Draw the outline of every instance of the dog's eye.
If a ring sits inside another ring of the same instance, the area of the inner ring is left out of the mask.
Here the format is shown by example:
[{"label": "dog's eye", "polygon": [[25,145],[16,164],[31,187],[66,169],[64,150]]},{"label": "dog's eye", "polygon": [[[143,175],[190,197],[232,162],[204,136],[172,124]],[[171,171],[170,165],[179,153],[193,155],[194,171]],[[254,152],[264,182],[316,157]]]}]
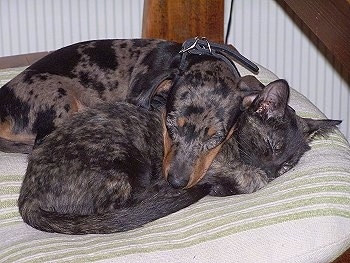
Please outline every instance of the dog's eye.
[{"label": "dog's eye", "polygon": [[218,145],[217,140],[213,139],[211,139],[207,141],[206,146],[208,150],[212,149],[216,147]]},{"label": "dog's eye", "polygon": [[175,127],[171,127],[167,128],[168,133],[171,139],[174,140],[178,134],[177,128]]},{"label": "dog's eye", "polygon": [[205,144],[207,149],[209,150],[214,148],[220,144],[223,140],[223,138],[222,134],[218,133],[215,134],[208,139]]},{"label": "dog's eye", "polygon": [[167,128],[170,128],[174,126],[175,124],[175,118],[171,115],[169,114],[166,119],[166,124]]}]

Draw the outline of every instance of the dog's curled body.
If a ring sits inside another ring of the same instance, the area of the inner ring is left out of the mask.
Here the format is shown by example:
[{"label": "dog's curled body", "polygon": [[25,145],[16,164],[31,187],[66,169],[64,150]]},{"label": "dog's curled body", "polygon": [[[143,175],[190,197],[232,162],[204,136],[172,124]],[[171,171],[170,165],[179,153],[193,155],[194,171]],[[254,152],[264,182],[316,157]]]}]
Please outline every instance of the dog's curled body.
[{"label": "dog's curled body", "polygon": [[178,67],[180,57],[181,43],[151,39],[112,39],[110,40],[95,40],[78,43],[60,49],[49,54],[30,66],[0,89],[0,150],[11,152],[30,152],[34,143],[36,136],[46,135],[82,106],[92,107],[103,101],[113,102],[118,101],[126,101],[148,107],[148,99],[154,87],[164,80],[173,69]]},{"label": "dog's curled body", "polygon": [[[184,60],[180,52],[182,44],[162,40],[142,39],[132,40],[100,40],[83,42],[57,50],[35,63],[0,89],[0,150],[30,152],[35,140],[39,141],[76,112],[86,107],[93,107],[99,103],[106,102],[126,101],[146,109],[164,108],[168,100],[173,104],[166,114],[171,114],[186,108],[193,108],[192,100],[198,109],[205,109],[212,114],[207,118],[203,115],[203,124],[201,129],[210,128],[211,135],[220,134],[213,142],[210,149],[182,141],[177,142],[178,147],[169,149],[168,157],[165,161],[166,168],[167,180],[175,187],[181,188],[187,185],[194,185],[201,178],[220,148],[224,138],[228,137],[241,111],[241,103],[244,98],[262,90],[262,84],[253,76],[238,77],[232,73],[232,65],[219,58],[209,55],[187,54]],[[176,172],[178,165],[183,168],[183,175]],[[185,150],[187,162],[183,163],[182,154]],[[219,121],[218,125],[213,125]]]}]

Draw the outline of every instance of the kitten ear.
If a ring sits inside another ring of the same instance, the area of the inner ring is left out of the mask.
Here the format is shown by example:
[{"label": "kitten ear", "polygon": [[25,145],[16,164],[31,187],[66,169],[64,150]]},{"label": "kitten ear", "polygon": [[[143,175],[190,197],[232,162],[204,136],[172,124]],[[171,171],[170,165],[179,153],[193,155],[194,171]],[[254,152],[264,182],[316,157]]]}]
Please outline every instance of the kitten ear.
[{"label": "kitten ear", "polygon": [[254,102],[254,108],[255,112],[259,114],[262,118],[266,120],[272,118],[276,118],[283,117],[285,113],[286,108],[289,97],[289,85],[285,80],[279,79],[269,84],[265,87],[261,93]]},{"label": "kitten ear", "polygon": [[324,119],[318,120],[307,118],[300,118],[302,119],[302,123],[304,135],[308,140],[312,140],[315,136],[326,136],[329,132],[333,131],[336,126],[340,124],[343,121],[338,120]]}]

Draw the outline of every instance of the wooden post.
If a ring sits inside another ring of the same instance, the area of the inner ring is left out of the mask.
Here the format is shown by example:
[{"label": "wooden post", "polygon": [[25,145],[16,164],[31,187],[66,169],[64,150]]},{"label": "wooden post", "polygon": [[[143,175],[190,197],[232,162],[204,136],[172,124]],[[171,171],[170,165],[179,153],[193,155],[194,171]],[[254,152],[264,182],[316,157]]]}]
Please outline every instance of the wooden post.
[{"label": "wooden post", "polygon": [[201,37],[205,37],[211,41],[221,43],[224,41],[224,0],[144,0],[143,26],[142,31],[142,37],[147,38],[159,38],[173,41],[182,42],[186,40],[197,36]]}]

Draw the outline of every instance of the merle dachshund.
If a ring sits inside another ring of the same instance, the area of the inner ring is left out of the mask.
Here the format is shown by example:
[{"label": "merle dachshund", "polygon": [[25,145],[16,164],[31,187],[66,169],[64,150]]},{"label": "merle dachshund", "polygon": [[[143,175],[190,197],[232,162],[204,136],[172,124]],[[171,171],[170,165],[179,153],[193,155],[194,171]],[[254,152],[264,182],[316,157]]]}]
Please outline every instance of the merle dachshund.
[{"label": "merle dachshund", "polygon": [[[39,141],[61,124],[74,113],[86,107],[93,107],[102,102],[126,101],[146,109],[164,108],[165,102],[169,101],[164,122],[164,145],[165,149],[164,166],[164,173],[170,184],[176,188],[193,186],[201,179],[226,140],[231,136],[237,119],[242,111],[242,105],[248,101],[262,89],[262,84],[253,76],[240,77],[231,58],[242,58],[238,53],[229,48],[198,39],[182,44],[160,40],[136,39],[134,40],[100,40],[84,42],[69,46],[53,52],[29,67],[0,89],[0,150],[30,152],[35,140]],[[176,144],[170,141],[172,130],[165,129],[171,124],[180,128],[185,125],[191,127],[193,142],[177,140]],[[192,112],[202,113],[200,122],[208,124],[206,129],[198,131],[196,127],[197,123],[190,118],[185,117]],[[203,137],[209,141],[204,145],[198,143]],[[179,114],[184,117],[178,119]]]},{"label": "merle dachshund", "polygon": [[[37,136],[41,137],[50,132],[60,123],[84,106],[92,107],[101,102],[126,101],[149,109],[154,95],[168,89],[175,77],[182,71],[186,71],[188,63],[183,59],[188,52],[180,52],[184,47],[187,51],[191,49],[178,43],[153,39],[135,39],[131,40],[99,40],[83,42],[68,46],[51,53],[30,66],[0,89],[0,151],[29,153]],[[225,56],[221,55],[229,63],[233,63]],[[222,72],[222,78],[226,77],[227,72]],[[222,46],[226,50],[230,51],[228,47]],[[235,52],[231,54],[240,54],[231,48]]]}]

